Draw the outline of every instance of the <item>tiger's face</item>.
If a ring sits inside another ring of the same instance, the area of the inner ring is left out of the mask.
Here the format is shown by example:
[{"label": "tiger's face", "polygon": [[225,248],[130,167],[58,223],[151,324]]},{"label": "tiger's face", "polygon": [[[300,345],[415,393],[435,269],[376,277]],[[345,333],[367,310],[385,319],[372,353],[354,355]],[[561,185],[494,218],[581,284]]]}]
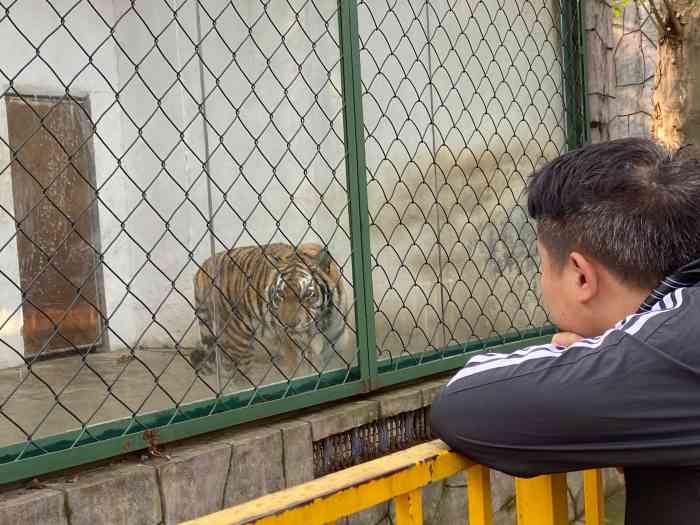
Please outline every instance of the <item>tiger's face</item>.
[{"label": "tiger's face", "polygon": [[277,277],[276,282],[270,294],[270,305],[273,315],[274,322],[287,332],[299,333],[318,332],[316,325],[325,307],[327,293],[311,272],[297,269],[293,271],[280,272]]}]

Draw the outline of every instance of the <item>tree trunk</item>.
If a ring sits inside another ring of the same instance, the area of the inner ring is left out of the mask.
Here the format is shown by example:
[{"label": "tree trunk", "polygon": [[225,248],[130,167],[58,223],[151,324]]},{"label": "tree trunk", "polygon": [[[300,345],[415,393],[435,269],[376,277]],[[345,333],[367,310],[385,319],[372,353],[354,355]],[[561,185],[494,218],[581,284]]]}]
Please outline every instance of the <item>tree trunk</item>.
[{"label": "tree trunk", "polygon": [[[662,142],[675,147],[686,145],[700,146],[700,0],[674,0],[669,3],[676,17],[677,25],[669,16],[665,28],[659,28],[660,39],[657,52],[654,93],[652,100],[653,113],[652,118],[652,133]],[[655,0],[657,4],[664,4],[658,0]]]},{"label": "tree trunk", "polygon": [[610,140],[611,136],[610,124],[612,119],[611,110],[611,103],[614,99],[615,91],[614,45],[613,26],[613,11],[606,0],[593,0],[585,3],[585,25],[587,52],[586,68],[588,73],[587,80],[588,109],[590,118],[590,134],[591,142],[600,142]]}]

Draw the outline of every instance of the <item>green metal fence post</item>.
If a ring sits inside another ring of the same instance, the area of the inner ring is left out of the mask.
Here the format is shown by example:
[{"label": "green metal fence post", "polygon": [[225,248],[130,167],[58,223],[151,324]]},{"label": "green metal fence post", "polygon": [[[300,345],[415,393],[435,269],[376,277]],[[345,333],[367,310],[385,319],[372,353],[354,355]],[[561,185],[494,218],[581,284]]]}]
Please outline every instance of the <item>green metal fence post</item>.
[{"label": "green metal fence post", "polygon": [[588,127],[585,73],[585,44],[583,36],[582,19],[582,1],[576,0],[566,0],[561,3],[561,28],[564,69],[563,74],[564,78],[567,130],[567,147],[572,149],[588,141],[590,136]]},{"label": "green metal fence post", "polygon": [[376,341],[374,325],[374,311],[370,257],[369,222],[363,117],[359,46],[358,12],[356,0],[339,0],[339,29],[341,49],[344,125],[346,156],[346,171],[349,196],[352,260],[358,352],[360,362],[361,376],[367,390],[371,390],[377,375]]}]

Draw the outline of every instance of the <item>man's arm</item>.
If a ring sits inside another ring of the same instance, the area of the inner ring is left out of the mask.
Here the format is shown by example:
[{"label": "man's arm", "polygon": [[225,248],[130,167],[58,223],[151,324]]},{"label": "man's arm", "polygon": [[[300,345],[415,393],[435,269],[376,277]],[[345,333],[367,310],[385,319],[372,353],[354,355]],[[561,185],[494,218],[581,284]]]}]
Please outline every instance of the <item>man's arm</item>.
[{"label": "man's arm", "polygon": [[645,334],[655,331],[667,321],[668,315],[659,312],[653,317],[649,314],[632,316],[599,338],[582,340],[567,348],[551,344],[525,349],[508,355],[490,354],[475,357],[455,375],[433,404],[431,420],[433,431],[454,449],[478,462],[510,474],[524,477],[596,467],[621,466],[625,467],[684,466],[700,464],[700,397],[697,386],[697,376],[692,375],[671,356],[650,343]]}]

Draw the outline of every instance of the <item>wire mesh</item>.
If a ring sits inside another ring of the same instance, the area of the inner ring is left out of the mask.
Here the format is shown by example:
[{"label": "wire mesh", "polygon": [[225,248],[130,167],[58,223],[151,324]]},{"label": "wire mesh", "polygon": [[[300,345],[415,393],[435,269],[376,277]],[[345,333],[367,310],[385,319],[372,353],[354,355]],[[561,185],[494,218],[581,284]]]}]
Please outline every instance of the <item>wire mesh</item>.
[{"label": "wire mesh", "polygon": [[[167,440],[357,393],[372,386],[370,362],[423,354],[465,344],[518,338],[546,323],[535,283],[534,231],[523,208],[526,177],[537,164],[561,152],[567,141],[562,31],[558,2],[532,0],[513,6],[504,2],[451,1],[221,0],[7,0],[0,2],[0,38],[12,52],[0,58],[0,368],[0,462],[10,466],[57,451],[75,451],[85,444],[113,440],[100,451],[14,471],[16,477],[119,453],[133,444],[130,436],[158,426]],[[364,140],[350,145],[349,124],[364,132]],[[361,304],[354,294],[359,288],[373,293]],[[362,102],[363,112],[350,113],[351,100]],[[215,418],[230,409],[238,415]]]},{"label": "wire mesh", "polygon": [[[331,2],[39,2],[17,1],[4,8],[0,29],[15,51],[0,67],[4,88],[3,179],[5,186],[3,245],[3,291],[8,307],[3,322],[4,362],[25,366],[4,380],[0,413],[5,420],[2,443],[25,442],[28,453],[37,439],[67,430],[83,429],[74,442],[90,434],[90,425],[122,416],[136,420],[142,414],[310,374],[318,374],[330,366],[352,368],[352,288],[345,180],[337,7]],[[210,330],[215,344],[200,344],[200,332]],[[253,246],[247,261],[232,249]],[[67,350],[74,355],[42,362]],[[330,346],[344,338],[347,349]],[[216,265],[205,262],[220,253]],[[328,249],[322,257],[316,245]]]},{"label": "wire mesh", "polygon": [[401,357],[414,357],[420,363],[424,349],[438,350],[540,326],[547,322],[536,291],[535,233],[524,208],[526,178],[540,162],[557,156],[565,147],[567,139],[559,3],[537,0],[513,3],[456,1],[420,2],[399,1],[359,2],[359,12],[373,277],[378,357],[399,365]]}]

